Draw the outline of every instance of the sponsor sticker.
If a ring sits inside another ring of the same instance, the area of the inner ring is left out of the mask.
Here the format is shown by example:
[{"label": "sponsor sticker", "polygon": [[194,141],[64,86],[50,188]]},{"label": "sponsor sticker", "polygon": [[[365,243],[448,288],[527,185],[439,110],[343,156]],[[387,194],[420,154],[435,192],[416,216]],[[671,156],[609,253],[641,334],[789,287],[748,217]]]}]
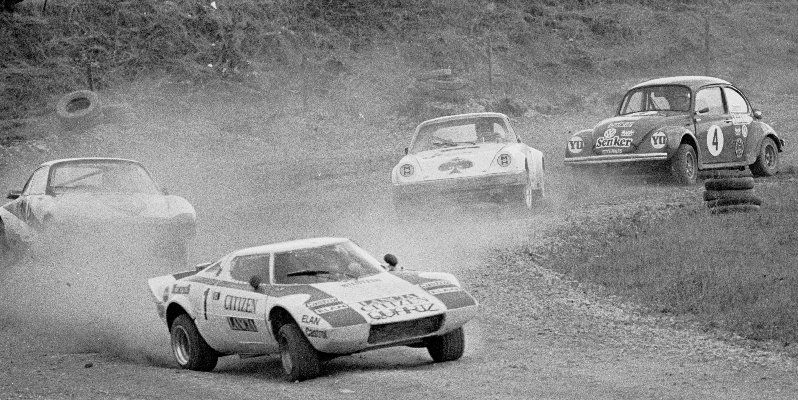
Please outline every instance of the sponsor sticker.
[{"label": "sponsor sticker", "polygon": [[251,298],[247,298],[227,295],[224,300],[223,306],[225,310],[229,310],[248,313],[255,313],[255,300]]},{"label": "sponsor sticker", "polygon": [[617,130],[614,128],[609,128],[605,130],[603,134],[604,138],[613,138],[616,134]]},{"label": "sponsor sticker", "polygon": [[667,138],[665,133],[660,131],[655,133],[651,136],[651,144],[654,149],[660,149],[664,148],[667,142]]},{"label": "sponsor sticker", "polygon": [[404,295],[386,297],[359,302],[360,310],[368,315],[371,319],[378,320],[391,318],[403,315],[438,311],[436,305],[427,298],[416,294],[406,294]]},{"label": "sponsor sticker", "polygon": [[743,138],[747,138],[748,134],[748,126],[746,125],[742,125],[742,134]]},{"label": "sponsor sticker", "polygon": [[737,158],[741,158],[743,156],[744,152],[744,144],[743,139],[738,137],[735,141],[735,153]]},{"label": "sponsor sticker", "polygon": [[190,285],[183,286],[179,286],[176,284],[174,285],[173,286],[172,291],[173,295],[188,295],[190,292]]},{"label": "sponsor sticker", "polygon": [[460,173],[460,170],[467,169],[473,167],[473,162],[469,160],[460,158],[455,158],[447,162],[441,164],[438,169],[443,172],[447,171],[451,174]]},{"label": "sponsor sticker", "polygon": [[628,130],[622,130],[620,134],[620,136],[625,137],[634,136],[635,132],[636,131],[632,130],[626,129]]},{"label": "sponsor sticker", "polygon": [[324,314],[344,309],[345,309],[349,307],[345,304],[335,304],[337,305],[328,306],[315,309],[313,311],[318,314]]},{"label": "sponsor sticker", "polygon": [[749,124],[753,121],[752,117],[746,114],[731,114],[732,119],[732,123],[735,125],[745,125]]},{"label": "sponsor sticker", "polygon": [[630,121],[621,121],[613,122],[608,125],[609,128],[628,128],[632,127],[635,121],[628,120]]},{"label": "sponsor sticker", "polygon": [[340,285],[341,287],[346,288],[352,287],[365,284],[381,282],[381,280],[377,278],[369,278],[365,279],[361,279],[349,282],[344,283]]},{"label": "sponsor sticker", "polygon": [[307,337],[312,338],[328,339],[327,331],[320,330],[307,327],[306,328],[305,326],[304,331]]},{"label": "sponsor sticker", "polygon": [[568,151],[574,154],[576,154],[580,153],[583,149],[584,145],[583,140],[580,136],[572,136],[568,141]]},{"label": "sponsor sticker", "polygon": [[611,137],[601,137],[596,140],[596,149],[600,149],[610,147],[622,148],[626,148],[630,147],[632,142],[632,138],[624,138],[616,136]]},{"label": "sponsor sticker", "polygon": [[327,298],[310,302],[307,302],[306,305],[309,308],[313,308],[327,305],[337,303],[340,301],[338,299],[334,297],[329,297],[331,298]]},{"label": "sponsor sticker", "polygon": [[257,332],[258,330],[254,320],[246,318],[232,317],[228,317],[228,323],[231,330],[240,331],[244,331]]},{"label": "sponsor sticker", "polygon": [[427,289],[436,287],[441,286],[448,286],[452,285],[452,283],[448,281],[444,280],[436,280],[438,281],[433,281],[421,283],[419,286],[423,289]]},{"label": "sponsor sticker", "polygon": [[308,315],[303,315],[301,318],[301,323],[309,324],[318,325],[320,321],[320,317],[316,316]]}]

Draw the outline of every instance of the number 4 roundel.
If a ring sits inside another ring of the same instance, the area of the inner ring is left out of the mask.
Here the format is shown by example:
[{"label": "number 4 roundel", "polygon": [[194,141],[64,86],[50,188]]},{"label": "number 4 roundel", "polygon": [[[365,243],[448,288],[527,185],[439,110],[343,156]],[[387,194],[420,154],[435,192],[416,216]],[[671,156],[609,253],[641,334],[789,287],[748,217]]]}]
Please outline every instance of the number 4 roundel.
[{"label": "number 4 roundel", "polygon": [[724,138],[723,133],[719,126],[713,124],[709,129],[707,133],[707,146],[708,150],[712,156],[718,156],[722,152],[724,144]]}]

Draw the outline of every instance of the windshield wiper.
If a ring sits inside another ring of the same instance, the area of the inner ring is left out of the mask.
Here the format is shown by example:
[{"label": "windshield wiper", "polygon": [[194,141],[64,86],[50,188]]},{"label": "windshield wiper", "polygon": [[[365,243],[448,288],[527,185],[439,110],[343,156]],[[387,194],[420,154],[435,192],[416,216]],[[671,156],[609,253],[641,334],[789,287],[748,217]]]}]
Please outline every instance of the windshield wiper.
[{"label": "windshield wiper", "polygon": [[297,276],[309,276],[324,275],[328,275],[332,273],[330,271],[322,270],[299,270],[301,271],[290,272],[285,275],[290,277]]},{"label": "windshield wiper", "polygon": [[436,145],[444,145],[452,147],[459,146],[456,142],[443,138],[436,136],[432,136],[433,144]]}]

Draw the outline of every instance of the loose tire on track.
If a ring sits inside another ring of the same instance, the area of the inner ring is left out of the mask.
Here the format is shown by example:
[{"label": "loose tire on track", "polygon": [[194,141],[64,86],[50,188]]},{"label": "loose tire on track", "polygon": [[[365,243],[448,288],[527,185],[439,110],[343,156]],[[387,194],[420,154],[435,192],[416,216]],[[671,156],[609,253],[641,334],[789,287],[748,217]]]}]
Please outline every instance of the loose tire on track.
[{"label": "loose tire on track", "polygon": [[778,170],[779,160],[779,153],[775,143],[770,137],[765,137],[762,142],[759,154],[756,161],[748,167],[755,176],[772,176],[776,174]]},{"label": "loose tire on track", "polygon": [[300,381],[313,378],[319,375],[321,362],[319,354],[306,338],[298,326],[294,323],[287,323],[280,328],[278,334],[278,340],[283,370],[288,381]]},{"label": "loose tire on track", "polygon": [[734,205],[730,205],[714,207],[709,209],[710,214],[723,214],[743,212],[754,212],[760,210],[760,206],[753,204],[738,204]]},{"label": "loose tire on track", "polygon": [[706,190],[703,195],[703,199],[707,202],[712,201],[734,199],[760,205],[762,204],[762,198],[755,194],[753,190],[750,189],[746,190]]},{"label": "loose tire on track", "polygon": [[463,356],[465,347],[465,341],[463,328],[461,327],[443,335],[430,338],[426,340],[426,346],[430,355],[435,362],[443,362],[457,360]]},{"label": "loose tire on track", "polygon": [[704,182],[705,189],[710,190],[737,190],[754,189],[754,179],[751,177],[732,177],[730,178],[721,178],[709,179]]},{"label": "loose tire on track", "polygon": [[174,356],[181,368],[199,371],[210,371],[216,366],[218,359],[218,355],[216,351],[212,349],[202,337],[196,327],[192,319],[186,314],[181,314],[174,320],[170,329],[171,345]]},{"label": "loose tire on track", "polygon": [[758,198],[722,198],[714,200],[708,201],[705,203],[707,208],[712,208],[724,206],[737,205],[745,205],[747,204],[760,206],[762,204],[762,200]]},{"label": "loose tire on track", "polygon": [[69,93],[63,96],[58,102],[56,106],[56,113],[63,127],[68,130],[88,128],[95,120],[101,111],[101,107],[99,97],[96,92],[88,90],[82,90]]},{"label": "loose tire on track", "polygon": [[696,183],[697,176],[698,172],[697,159],[695,151],[689,144],[681,144],[677,150],[676,154],[672,157],[670,166],[672,175],[680,184],[687,185],[692,185]]}]

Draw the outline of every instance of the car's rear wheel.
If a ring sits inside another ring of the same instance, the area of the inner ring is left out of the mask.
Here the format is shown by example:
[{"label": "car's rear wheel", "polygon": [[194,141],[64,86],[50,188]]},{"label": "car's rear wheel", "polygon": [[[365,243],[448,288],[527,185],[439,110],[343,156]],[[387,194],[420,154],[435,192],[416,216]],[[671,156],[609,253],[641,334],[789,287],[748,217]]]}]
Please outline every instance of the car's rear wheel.
[{"label": "car's rear wheel", "polygon": [[778,170],[779,159],[778,150],[774,141],[770,137],[765,137],[762,142],[760,151],[757,159],[754,163],[750,165],[750,169],[753,174],[757,176],[774,176]]},{"label": "car's rear wheel", "polygon": [[698,171],[697,160],[696,154],[694,148],[688,144],[681,144],[677,150],[676,154],[671,158],[671,171],[673,176],[680,184],[687,185],[692,185],[696,183]]},{"label": "car's rear wheel", "polygon": [[321,363],[319,353],[310,343],[295,323],[286,323],[278,330],[278,341],[282,367],[288,381],[300,381],[313,378],[319,375]]},{"label": "car's rear wheel", "polygon": [[435,362],[443,362],[457,360],[463,356],[465,347],[465,341],[463,328],[460,327],[443,335],[433,337],[426,340],[426,346],[430,355]]},{"label": "car's rear wheel", "polygon": [[174,357],[181,368],[199,371],[210,371],[216,366],[218,359],[218,354],[211,348],[200,334],[191,318],[186,314],[182,314],[175,319],[170,329],[171,337],[171,345]]}]

